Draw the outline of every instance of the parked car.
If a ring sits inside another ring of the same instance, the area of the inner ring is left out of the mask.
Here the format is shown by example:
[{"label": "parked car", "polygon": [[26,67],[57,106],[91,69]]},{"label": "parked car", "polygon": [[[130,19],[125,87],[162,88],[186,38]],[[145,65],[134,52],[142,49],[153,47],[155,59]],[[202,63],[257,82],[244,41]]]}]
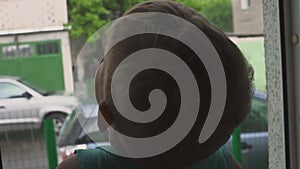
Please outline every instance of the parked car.
[{"label": "parked car", "polygon": [[[244,169],[268,169],[268,142],[267,119],[267,111],[266,99],[267,95],[263,92],[255,91],[252,100],[252,109],[249,115],[241,125],[241,129],[242,133],[241,135],[242,153],[242,162]],[[103,134],[99,134],[97,123],[97,119],[98,105],[88,105],[83,107],[83,113],[79,113],[73,112],[67,119],[64,124],[59,136],[58,141],[58,145],[60,148],[61,160],[72,154],[78,148],[82,149],[93,148],[99,145],[104,144],[108,144],[108,137],[107,133]],[[232,147],[232,143],[230,138],[226,145],[230,150]]]},{"label": "parked car", "polygon": [[55,129],[56,133],[58,133],[67,115],[71,114],[74,109],[80,105],[78,101],[75,97],[71,96],[67,96],[53,95],[53,92],[46,92],[38,89],[34,87],[23,79],[17,77],[5,76],[0,76],[0,131],[20,130],[24,129],[39,128],[41,125],[44,119],[49,118],[54,119],[55,123]]}]

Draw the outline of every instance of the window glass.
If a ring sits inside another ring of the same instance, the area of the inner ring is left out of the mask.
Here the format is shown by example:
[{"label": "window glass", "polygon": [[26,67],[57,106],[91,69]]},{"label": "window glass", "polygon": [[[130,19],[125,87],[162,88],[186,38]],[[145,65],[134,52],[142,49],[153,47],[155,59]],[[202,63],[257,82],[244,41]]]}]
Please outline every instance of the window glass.
[{"label": "window glass", "polygon": [[38,43],[37,48],[38,55],[55,54],[58,54],[59,52],[59,46],[58,42],[51,42],[47,43],[39,44]]},{"label": "window glass", "polygon": [[15,45],[3,46],[2,49],[2,58],[7,59],[9,58],[24,57],[34,56],[34,46],[30,44],[22,44],[20,45]]},{"label": "window glass", "polygon": [[13,98],[23,97],[22,95],[26,92],[25,90],[13,84],[9,83],[0,83],[0,99],[4,99]]}]

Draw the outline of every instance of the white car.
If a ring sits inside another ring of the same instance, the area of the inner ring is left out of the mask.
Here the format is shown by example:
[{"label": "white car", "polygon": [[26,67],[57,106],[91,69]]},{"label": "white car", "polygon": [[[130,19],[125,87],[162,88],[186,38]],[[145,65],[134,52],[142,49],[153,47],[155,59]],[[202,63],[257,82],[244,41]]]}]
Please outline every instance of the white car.
[{"label": "white car", "polygon": [[39,128],[45,118],[53,118],[55,122],[55,129],[56,133],[58,133],[67,115],[71,114],[74,109],[79,106],[79,102],[75,97],[71,96],[56,96],[46,92],[41,91],[33,87],[28,83],[20,78],[16,77],[4,76],[0,76],[0,132],[6,131]]}]

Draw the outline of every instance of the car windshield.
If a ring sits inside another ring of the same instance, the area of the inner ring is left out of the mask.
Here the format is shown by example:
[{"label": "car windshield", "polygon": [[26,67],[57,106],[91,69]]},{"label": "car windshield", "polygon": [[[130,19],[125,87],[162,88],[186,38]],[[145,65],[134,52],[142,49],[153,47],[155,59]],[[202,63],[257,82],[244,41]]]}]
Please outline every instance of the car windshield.
[{"label": "car windshield", "polygon": [[54,92],[45,90],[46,89],[41,88],[30,83],[23,79],[19,79],[18,81],[23,84],[27,86],[40,94],[44,96],[50,95],[55,93]]}]

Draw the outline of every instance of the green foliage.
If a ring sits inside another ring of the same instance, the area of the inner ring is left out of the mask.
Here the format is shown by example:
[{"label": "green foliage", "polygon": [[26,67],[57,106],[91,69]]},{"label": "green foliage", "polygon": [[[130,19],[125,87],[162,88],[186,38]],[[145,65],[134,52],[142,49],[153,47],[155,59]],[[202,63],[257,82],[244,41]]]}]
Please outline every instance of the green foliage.
[{"label": "green foliage", "polygon": [[91,35],[98,29],[110,21],[110,18],[108,17],[110,12],[103,5],[103,1],[101,0],[68,0],[68,6],[69,18],[70,22],[69,23],[72,27],[71,33],[71,37],[75,38],[79,38],[81,36],[85,36],[87,37]]},{"label": "green foliage", "polygon": [[222,30],[226,32],[232,32],[233,30],[232,8],[231,0],[175,0],[177,1],[193,8],[203,15],[204,16],[211,22],[221,29]]},{"label": "green foliage", "polygon": [[86,38],[90,37],[93,33],[106,24],[111,21],[119,17],[127,10],[132,6],[145,0],[67,0],[68,4],[69,24],[72,28],[70,33],[72,38],[78,38],[82,36]]},{"label": "green foliage", "polygon": [[[106,24],[111,21],[121,16],[126,11],[134,5],[146,0],[67,0],[68,4],[69,20],[69,24],[72,28],[70,33],[72,38],[78,38],[82,36],[86,38],[90,37],[93,33]],[[226,32],[232,32],[232,17],[231,0],[174,0],[191,7],[198,11],[202,14],[209,20],[220,28]]]}]

